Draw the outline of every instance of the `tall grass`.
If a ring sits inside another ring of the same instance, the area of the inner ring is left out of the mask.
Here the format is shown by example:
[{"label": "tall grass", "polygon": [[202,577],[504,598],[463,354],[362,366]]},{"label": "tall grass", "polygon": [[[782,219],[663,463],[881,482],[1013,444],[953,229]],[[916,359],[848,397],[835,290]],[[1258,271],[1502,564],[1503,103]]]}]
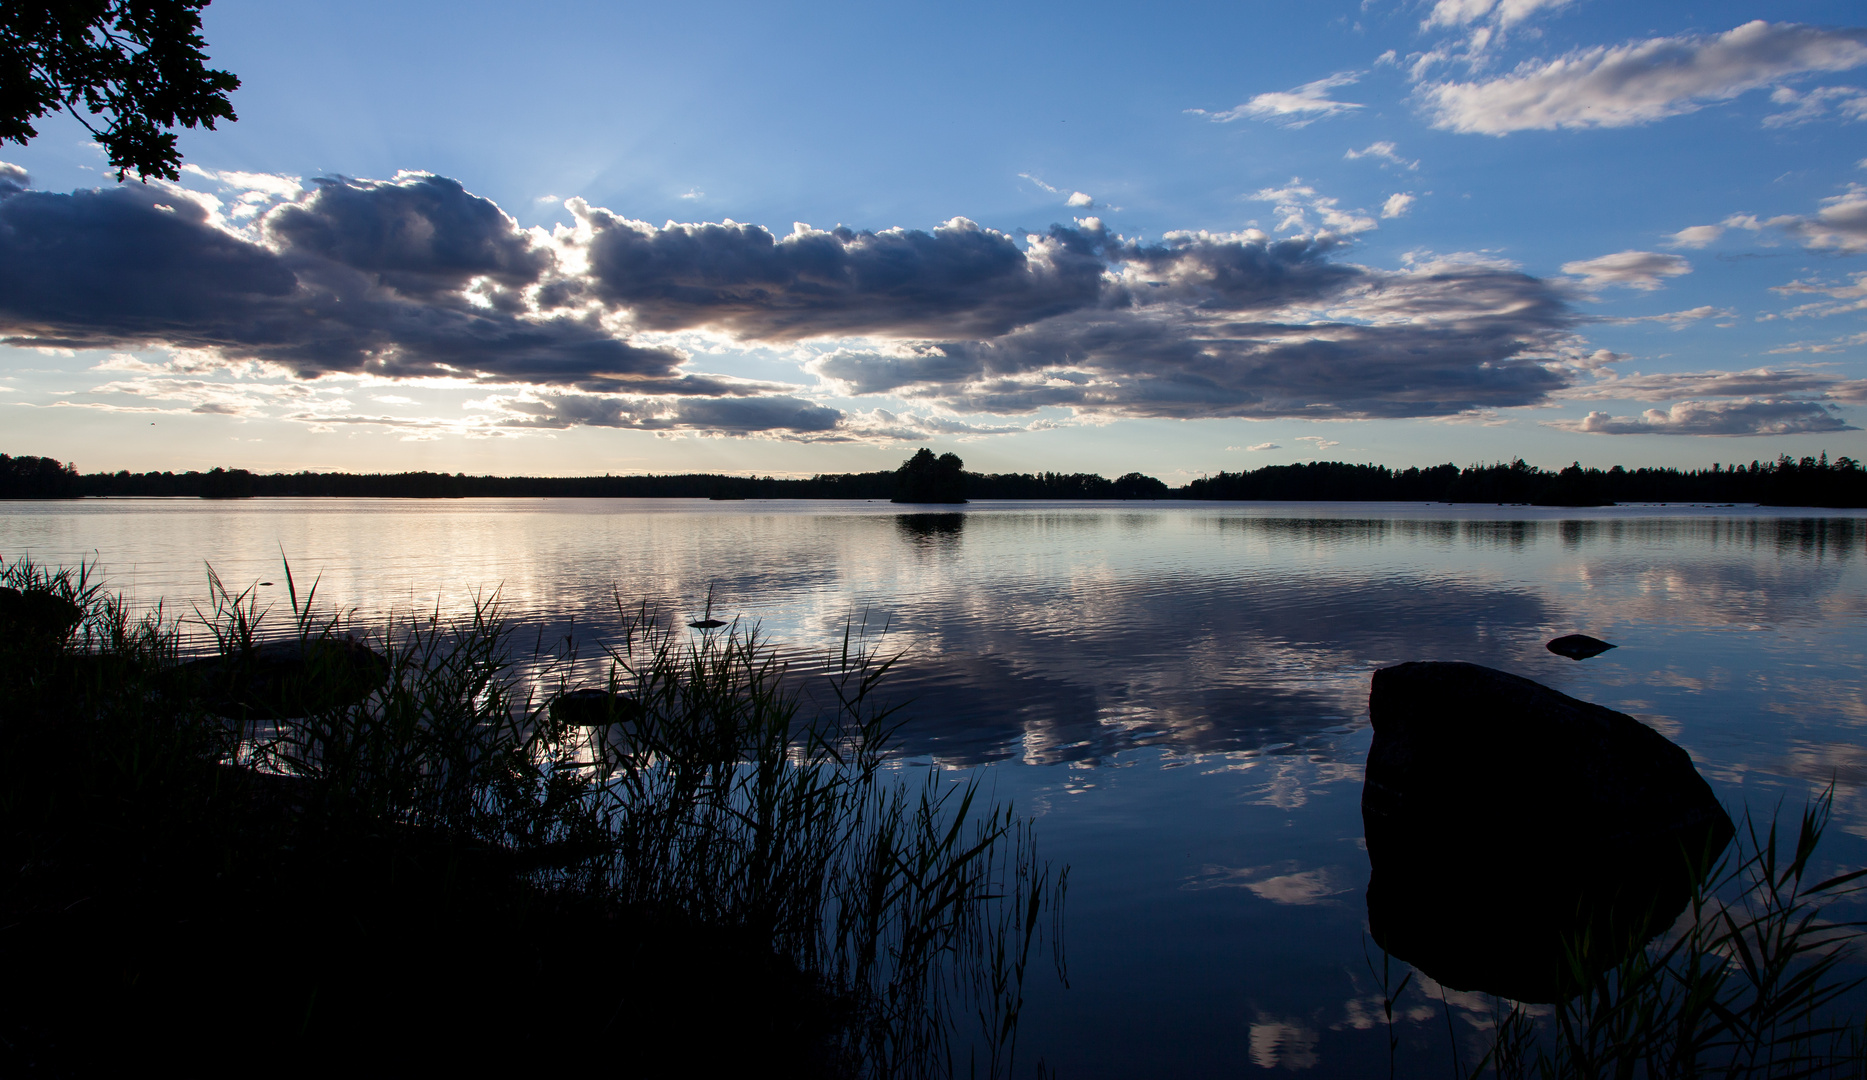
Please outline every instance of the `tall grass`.
[{"label": "tall grass", "polygon": [[[610,886],[631,903],[680,911],[685,917],[744,926],[849,995],[862,1020],[849,1028],[844,1051],[887,1075],[947,1075],[962,1069],[1004,1076],[1012,1065],[1023,983],[1034,950],[1046,936],[1057,947],[1067,871],[1054,873],[1037,858],[1030,829],[1008,806],[983,804],[976,778],[956,785],[935,771],[920,778],[886,767],[895,712],[875,695],[890,666],[851,628],[829,666],[833,708],[804,717],[798,697],[783,690],[783,668],[754,632],[727,631],[695,638],[664,628],[644,606],[625,616],[620,643],[608,647],[610,691],[633,705],[618,730],[592,741],[594,786],[606,831],[619,838],[608,869]],[[954,1036],[972,1019],[971,1040]]]},{"label": "tall grass", "polygon": [[[42,935],[0,939],[0,960],[62,982],[73,1004],[135,1028],[127,1010],[180,1008],[148,997],[150,982],[179,981],[201,997],[195,1021],[219,1002],[249,1048],[396,1037],[398,1011],[412,1044],[444,1031],[483,1041],[495,1030],[471,1018],[479,1008],[518,1026],[574,1023],[576,1055],[673,1053],[779,1075],[923,1076],[1011,1074],[1025,977],[1049,946],[1060,974],[1064,873],[1039,860],[1029,825],[966,781],[889,762],[896,713],[879,698],[891,662],[852,629],[829,666],[828,708],[815,709],[756,630],[685,634],[641,607],[622,611],[616,640],[600,642],[613,709],[596,728],[553,706],[579,664],[575,643],[527,652],[491,597],[456,619],[432,611],[368,631],[285,573],[288,614],[209,575],[209,597],[188,619],[129,615],[83,568],[54,571],[0,560],[0,579],[18,589],[67,595],[85,614],[69,635],[7,660],[6,689],[25,705],[0,724],[1,815],[15,874],[2,895],[8,917],[40,919]],[[69,1014],[14,989],[0,1034],[15,1062],[38,1066],[88,1052]],[[60,948],[107,962],[96,930],[130,922],[177,943],[110,990],[56,972]],[[58,751],[111,758],[88,774],[54,781],[32,769]],[[119,789],[134,773],[152,778],[169,796],[125,810]],[[296,641],[302,663],[283,677],[263,665],[266,640]],[[177,650],[188,632],[214,640],[215,657],[183,663]],[[246,950],[259,943],[271,963],[257,984]],[[346,695],[361,669],[379,686]],[[95,921],[86,922],[86,896],[105,897]],[[517,1033],[489,1045],[514,1052],[525,1040]],[[364,644],[382,660],[356,667]],[[237,979],[267,990],[229,994]],[[94,685],[71,694],[78,672]]]}]

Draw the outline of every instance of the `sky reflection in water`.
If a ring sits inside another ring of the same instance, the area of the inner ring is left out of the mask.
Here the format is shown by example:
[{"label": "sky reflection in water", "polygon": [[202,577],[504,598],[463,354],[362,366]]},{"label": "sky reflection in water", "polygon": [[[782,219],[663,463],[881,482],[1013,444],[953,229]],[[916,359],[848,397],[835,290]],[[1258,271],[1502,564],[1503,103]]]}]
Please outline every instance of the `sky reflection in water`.
[{"label": "sky reflection in water", "polygon": [[[854,620],[887,629],[882,648],[904,653],[891,692],[911,700],[901,738],[907,760],[986,769],[986,785],[1040,818],[1047,853],[1072,865],[1069,991],[1036,986],[1020,1045],[1070,1076],[1215,1075],[1266,1068],[1334,1074],[1386,1068],[1378,984],[1362,952],[1367,872],[1358,807],[1370,671],[1410,659],[1461,659],[1502,668],[1639,717],[1688,749],[1727,806],[1798,807],[1810,788],[1837,780],[1836,829],[1825,855],[1838,865],[1867,863],[1863,673],[1867,660],[1867,517],[1843,512],[1799,519],[1748,509],[1558,511],[1491,507],[975,503],[962,512],[905,513],[886,504],[539,501],[124,501],[13,505],[0,514],[0,551],[56,564],[93,557],[112,586],[173,612],[204,596],[204,560],[232,584],[278,579],[278,552],[367,624],[392,614],[458,610],[492,589],[528,634],[577,634],[588,657],[616,625],[616,599],[697,617],[712,586],[715,612],[757,625],[808,671]],[[1402,1005],[1406,1071],[1442,1070],[1451,1054],[1437,989],[1418,980]],[[1490,1012],[1487,998],[1449,991],[1468,1068]],[[1621,646],[1579,665],[1545,651],[1548,639],[1580,630]]]}]

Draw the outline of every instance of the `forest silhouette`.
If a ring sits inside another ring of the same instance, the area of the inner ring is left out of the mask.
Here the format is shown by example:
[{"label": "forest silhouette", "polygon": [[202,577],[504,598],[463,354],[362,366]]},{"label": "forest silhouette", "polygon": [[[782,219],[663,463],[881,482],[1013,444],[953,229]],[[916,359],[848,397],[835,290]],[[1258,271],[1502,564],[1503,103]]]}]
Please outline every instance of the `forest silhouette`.
[{"label": "forest silhouette", "polygon": [[1311,462],[1216,473],[1174,488],[1156,478],[1132,471],[1113,480],[1091,473],[985,473],[965,471],[960,457],[923,448],[895,470],[788,478],[697,473],[546,477],[451,474],[432,472],[374,473],[311,472],[257,473],[233,467],[207,471],[86,473],[50,457],[0,455],[0,499],[48,499],[94,497],[380,497],[413,498],[510,497],[581,498],[841,499],[949,503],[978,499],[1127,500],[1141,499],[1494,503],[1581,507],[1650,502],[1753,503],[1772,506],[1867,507],[1867,467],[1850,457],[1789,457],[1689,470],[1643,467],[1542,469],[1519,458],[1507,463],[1398,468],[1343,462]]}]

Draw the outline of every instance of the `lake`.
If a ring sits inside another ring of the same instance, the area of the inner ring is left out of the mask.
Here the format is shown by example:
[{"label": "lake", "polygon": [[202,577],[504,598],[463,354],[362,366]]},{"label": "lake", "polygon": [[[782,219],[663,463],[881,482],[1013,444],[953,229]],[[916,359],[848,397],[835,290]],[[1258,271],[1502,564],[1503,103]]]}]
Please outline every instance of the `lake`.
[{"label": "lake", "polygon": [[[1359,809],[1371,672],[1407,660],[1465,660],[1504,669],[1635,716],[1685,748],[1728,809],[1797,812],[1811,793],[1835,783],[1835,818],[1819,860],[1834,867],[1867,865],[1867,513],[1733,507],[1546,508],[1402,504],[976,503],[945,513],[875,503],[652,500],[120,500],[0,505],[0,554],[54,565],[91,561],[112,589],[175,614],[206,600],[205,567],[286,607],[280,561],[366,624],[434,610],[453,615],[492,595],[527,635],[575,636],[592,657],[624,606],[647,602],[672,616],[740,619],[810,670],[853,624],[900,661],[887,692],[906,701],[901,761],[979,774],[986,789],[1036,819],[1044,854],[1070,866],[1067,990],[1043,973],[1031,986],[1019,1051],[1070,1078],[1292,1072],[1316,1076],[1385,1072],[1389,1053],[1363,895],[1369,873]],[[1492,1018],[1490,1000],[1416,980],[1399,1002],[1400,1071],[1444,1075],[1456,1056],[1470,1069]],[[1547,652],[1545,641],[1579,631],[1620,646],[1581,664]]]}]

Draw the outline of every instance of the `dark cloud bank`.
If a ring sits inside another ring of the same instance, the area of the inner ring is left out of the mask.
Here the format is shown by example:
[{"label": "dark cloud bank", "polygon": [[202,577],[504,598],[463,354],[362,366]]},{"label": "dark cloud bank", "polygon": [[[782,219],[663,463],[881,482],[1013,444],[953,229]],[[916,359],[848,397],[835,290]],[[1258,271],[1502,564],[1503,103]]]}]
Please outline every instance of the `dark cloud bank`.
[{"label": "dark cloud bank", "polygon": [[[651,226],[573,201],[577,225],[552,235],[522,229],[496,206],[445,177],[408,173],[390,182],[327,178],[237,230],[180,189],[134,185],[62,194],[29,190],[22,172],[0,168],[0,330],[8,344],[86,349],[163,345],[267,362],[305,379],[346,372],[396,378],[441,376],[530,389],[507,406],[516,427],[608,426],[821,438],[859,436],[855,418],[795,396],[797,388],[692,373],[682,351],[630,340],[641,332],[710,329],[751,345],[831,339],[841,345],[808,366],[849,394],[884,394],[958,412],[1015,415],[1058,406],[1104,417],[1430,417],[1543,403],[1576,383],[1574,312],[1566,286],[1494,266],[1441,262],[1390,273],[1345,261],[1346,240],[1327,233],[1279,240],[1260,234],[1174,234],[1149,245],[1117,237],[1092,218],[1020,239],[957,218],[931,231],[797,228],[786,237],[740,223]],[[1641,431],[1706,430],[1646,422]],[[878,432],[895,417],[879,412],[866,421]],[[1583,430],[1615,432],[1625,428],[1597,420]]]}]

